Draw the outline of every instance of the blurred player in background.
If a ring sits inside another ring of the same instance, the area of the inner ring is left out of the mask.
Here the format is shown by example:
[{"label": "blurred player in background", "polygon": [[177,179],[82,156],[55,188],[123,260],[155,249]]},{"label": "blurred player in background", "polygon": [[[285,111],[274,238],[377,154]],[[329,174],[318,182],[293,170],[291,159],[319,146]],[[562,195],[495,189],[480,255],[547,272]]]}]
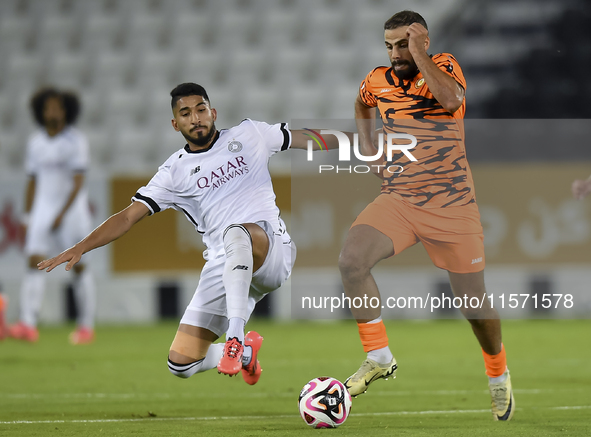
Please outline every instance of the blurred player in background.
[{"label": "blurred player in background", "polygon": [[[91,216],[85,183],[85,175],[89,162],[88,139],[74,126],[80,111],[79,99],[75,94],[51,88],[45,88],[38,91],[31,99],[31,109],[40,129],[30,137],[27,147],[25,167],[29,178],[26,194],[23,222],[25,229],[25,252],[28,257],[28,269],[22,285],[20,297],[20,321],[8,329],[8,335],[13,338],[33,342],[38,340],[37,320],[45,291],[45,275],[37,269],[36,265],[57,247],[61,250],[71,246],[91,230]],[[71,343],[80,344],[92,342],[94,338],[95,286],[92,275],[83,262],[74,267],[73,287],[76,299],[78,312],[77,329],[69,335]]]},{"label": "blurred player in background", "polygon": [[[349,297],[364,296],[379,298],[380,294],[370,270],[379,262],[421,241],[436,266],[448,271],[454,295],[482,298],[485,291],[483,234],[470,170],[466,159],[462,121],[465,110],[465,79],[455,58],[449,54],[428,55],[429,40],[426,22],[418,13],[403,10],[385,22],[385,44],[391,63],[391,67],[378,67],[368,74],[361,84],[354,108],[362,150],[365,155],[375,156],[377,151],[373,139],[375,128],[375,106],[381,112],[384,133],[401,132],[414,134],[418,141],[417,147],[411,150],[416,163],[403,153],[395,154],[386,162],[387,166],[398,165],[405,167],[402,173],[382,173],[382,193],[357,218],[350,229],[340,256],[339,265],[345,290]],[[498,314],[485,298],[481,309],[463,308],[462,312],[469,321],[482,348],[492,401],[494,420],[510,420],[514,411],[514,400],[501,337],[501,326]],[[345,382],[352,396],[364,393],[370,383],[377,379],[395,377],[397,364],[388,346],[388,339],[379,308],[351,309],[358,323],[361,341],[367,356],[359,370]]]},{"label": "blurred player in background", "polygon": [[[211,106],[205,88],[193,83],[178,85],[171,93],[174,130],[182,134],[187,143],[183,148],[172,154],[146,186],[139,189],[126,209],[112,216],[78,244],[52,259],[40,263],[38,268],[50,270],[67,261],[66,270],[75,267],[83,254],[121,237],[136,223],[145,217],[169,208],[182,212],[201,235],[207,248],[203,255],[207,261],[202,271],[197,289],[182,318],[168,356],[168,368],[174,375],[184,378],[217,367],[218,372],[232,376],[240,372],[248,384],[253,385],[259,380],[261,369],[257,356],[263,339],[257,332],[244,333],[246,323],[252,314],[255,304],[268,293],[280,287],[289,276],[295,259],[296,249],[279,214],[268,167],[270,156],[290,148],[306,149],[308,137],[301,131],[289,131],[285,123],[271,125],[245,118],[238,126],[218,131],[215,125],[217,113]],[[328,148],[338,148],[336,137],[328,140]],[[226,343],[211,344],[225,333]]]},{"label": "blurred player in background", "polygon": [[572,185],[572,190],[574,198],[578,200],[581,200],[591,193],[591,175],[588,179],[584,180],[575,180]]}]

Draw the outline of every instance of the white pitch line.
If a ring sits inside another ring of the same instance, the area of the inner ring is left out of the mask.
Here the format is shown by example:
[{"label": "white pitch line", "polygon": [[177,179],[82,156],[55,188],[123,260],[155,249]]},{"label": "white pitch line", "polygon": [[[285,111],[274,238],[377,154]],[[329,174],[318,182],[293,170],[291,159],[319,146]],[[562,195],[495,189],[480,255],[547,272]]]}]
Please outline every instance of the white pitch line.
[{"label": "white pitch line", "polygon": [[[162,418],[154,417],[123,419],[98,419],[76,420],[54,420],[32,421],[19,420],[15,421],[0,421],[0,425],[29,424],[67,424],[90,423],[113,423],[134,422],[157,421],[202,421],[225,420],[263,420],[300,417],[297,415],[268,415],[264,416],[223,416],[201,417],[180,417]],[[352,417],[385,416],[412,415],[430,415],[453,414],[473,414],[490,413],[490,409],[479,409],[477,410],[436,410],[414,411],[379,412],[373,413],[359,413],[351,414]],[[584,406],[567,406],[535,408],[530,409],[569,410],[591,409],[591,404]],[[518,410],[524,410],[522,407]]]},{"label": "white pitch line", "polygon": [[[179,393],[175,394],[167,393],[44,393],[0,393],[0,399],[23,399],[27,400],[32,399],[96,399],[100,400],[125,399],[139,398],[144,399],[198,398],[202,397],[213,398],[217,398],[226,397],[226,394],[206,393]],[[488,394],[489,390],[453,390],[409,391],[393,391],[374,391],[370,395],[383,397],[392,396],[418,396],[422,395],[429,396],[442,396],[476,394]],[[584,392],[584,389],[514,389],[514,394],[544,394]],[[297,393],[284,393],[258,392],[256,393],[237,393],[232,395],[233,397],[250,398],[277,397],[283,397],[287,398],[297,396]]]}]

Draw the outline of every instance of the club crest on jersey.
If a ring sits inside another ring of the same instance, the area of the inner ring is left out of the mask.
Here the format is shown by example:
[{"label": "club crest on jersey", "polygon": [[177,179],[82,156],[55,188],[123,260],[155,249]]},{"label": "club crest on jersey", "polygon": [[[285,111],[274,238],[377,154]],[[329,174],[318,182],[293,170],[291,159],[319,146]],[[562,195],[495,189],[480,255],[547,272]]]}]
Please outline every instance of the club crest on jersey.
[{"label": "club crest on jersey", "polygon": [[202,169],[200,168],[202,167],[198,166],[193,169],[192,169],[190,174],[191,176],[197,173]]},{"label": "club crest on jersey", "polygon": [[424,85],[425,81],[425,79],[424,78],[420,78],[420,79],[416,81],[415,86],[416,89],[420,88]]},{"label": "club crest on jersey", "polygon": [[231,141],[228,145],[228,149],[230,152],[237,153],[241,151],[243,147],[241,143],[239,141],[233,140],[235,141]]}]

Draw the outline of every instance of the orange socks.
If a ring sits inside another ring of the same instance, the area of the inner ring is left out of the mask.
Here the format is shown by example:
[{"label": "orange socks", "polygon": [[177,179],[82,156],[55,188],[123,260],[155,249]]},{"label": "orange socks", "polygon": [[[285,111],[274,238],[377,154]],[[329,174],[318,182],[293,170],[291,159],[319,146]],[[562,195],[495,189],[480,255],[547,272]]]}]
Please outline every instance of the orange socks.
[{"label": "orange socks", "polygon": [[359,335],[365,352],[380,349],[388,346],[388,338],[386,333],[386,329],[382,320],[377,323],[358,323]]},{"label": "orange socks", "polygon": [[503,343],[501,346],[501,352],[495,355],[491,355],[487,354],[483,349],[482,352],[484,359],[486,372],[487,376],[492,378],[501,376],[505,371],[507,367],[506,360],[506,354],[505,349]]}]

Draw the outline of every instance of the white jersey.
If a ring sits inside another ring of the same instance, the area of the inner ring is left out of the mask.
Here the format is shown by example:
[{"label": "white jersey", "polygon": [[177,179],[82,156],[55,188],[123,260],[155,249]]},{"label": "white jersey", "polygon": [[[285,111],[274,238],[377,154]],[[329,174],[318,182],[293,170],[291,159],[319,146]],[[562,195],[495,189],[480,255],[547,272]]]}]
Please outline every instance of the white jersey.
[{"label": "white jersey", "polygon": [[[73,127],[67,127],[57,135],[50,137],[45,130],[41,129],[30,137],[27,146],[25,168],[28,175],[35,177],[35,196],[31,213],[31,220],[51,217],[53,220],[64,206],[73,188],[74,181],[73,176],[77,173],[86,171],[89,163],[89,154],[87,138],[79,130]],[[79,192],[75,201],[68,212],[81,208],[88,209],[88,197],[84,186]]]},{"label": "white jersey", "polygon": [[238,126],[220,131],[208,149],[192,152],[188,145],[171,155],[147,185],[139,189],[132,200],[144,203],[152,214],[170,208],[182,212],[202,236],[207,249],[205,259],[214,259],[223,255],[223,232],[231,224],[265,221],[270,223],[274,231],[283,234],[289,239],[277,206],[268,167],[269,158],[277,152],[289,149],[291,142],[291,135],[285,123],[270,125],[266,123],[245,119]]},{"label": "white jersey", "polygon": [[89,152],[86,137],[78,130],[72,127],[68,127],[54,137],[48,136],[45,130],[40,130],[31,136],[28,143],[25,166],[28,174],[35,178],[35,195],[30,215],[30,221],[26,235],[25,252],[29,255],[39,255],[46,256],[57,251],[61,251],[73,245],[90,232],[92,224],[87,191],[82,187],[63,218],[62,224],[56,233],[51,230],[54,221],[65,205],[74,187],[74,175],[87,169],[89,161]]}]

